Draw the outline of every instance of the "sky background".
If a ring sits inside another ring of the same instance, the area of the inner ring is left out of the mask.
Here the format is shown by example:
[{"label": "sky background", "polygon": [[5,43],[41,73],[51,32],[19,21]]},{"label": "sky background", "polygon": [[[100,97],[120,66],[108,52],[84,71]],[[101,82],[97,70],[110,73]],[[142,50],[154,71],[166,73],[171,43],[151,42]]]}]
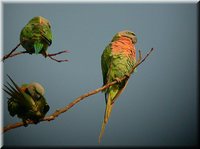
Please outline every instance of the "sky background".
[{"label": "sky background", "polygon": [[[70,60],[66,63],[58,63],[40,55],[23,55],[8,59],[3,64],[3,84],[9,79],[5,76],[8,74],[20,85],[24,83],[38,82],[44,86],[46,90],[45,96],[50,107],[48,115],[52,113],[56,110],[65,106],[79,96],[87,92],[102,86],[101,55],[104,49],[111,40],[115,33],[127,29],[135,32],[138,39],[136,46],[137,49],[141,49],[144,56],[152,47],[156,49],[148,58],[145,62],[138,67],[137,72],[131,76],[128,85],[115,104],[100,145],[98,143],[98,138],[100,131],[105,109],[104,93],[99,93],[89,97],[76,105],[65,113],[59,116],[56,120],[49,122],[42,122],[37,125],[30,125],[26,128],[22,127],[6,132],[3,137],[3,142],[5,146],[108,146],[189,146],[197,144],[197,42],[197,5],[193,3],[189,4],[161,4],[157,3],[149,4],[130,3],[126,4],[121,3],[117,4],[113,3],[108,4],[86,3],[54,3],[50,4],[40,3],[36,4],[28,3],[3,3],[3,43],[4,55],[12,49],[19,43],[19,37],[21,29],[25,26],[28,21],[35,16],[42,16],[48,19],[52,25],[53,39],[52,45],[48,49],[49,53],[53,53],[67,49],[70,53],[61,55],[57,57]],[[7,107],[7,95],[3,92],[3,126],[20,121],[17,117],[11,117],[8,112]],[[17,51],[24,50],[21,46]]]}]

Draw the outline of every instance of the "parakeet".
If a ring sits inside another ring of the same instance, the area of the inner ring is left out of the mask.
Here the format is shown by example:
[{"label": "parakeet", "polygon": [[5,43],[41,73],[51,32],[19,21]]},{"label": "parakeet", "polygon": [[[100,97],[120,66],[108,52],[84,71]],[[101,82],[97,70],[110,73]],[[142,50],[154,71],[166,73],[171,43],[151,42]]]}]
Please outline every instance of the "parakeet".
[{"label": "parakeet", "polygon": [[21,31],[20,38],[21,45],[24,47],[29,54],[33,54],[33,53],[37,54],[41,53],[45,58],[47,55],[47,48],[51,45],[52,41],[52,34],[50,22],[48,20],[41,16],[37,16],[33,18],[32,18]]},{"label": "parakeet", "polygon": [[129,75],[129,73],[136,63],[136,50],[135,45],[137,41],[136,34],[130,31],[122,31],[115,34],[115,35],[112,40],[105,49],[101,57],[101,64],[103,79],[103,83],[104,85],[110,82],[112,82],[116,80],[119,81],[115,85],[111,86],[103,91],[105,94],[106,107],[104,117],[100,134],[99,139],[99,144],[100,142],[103,134],[107,123],[111,113],[114,103],[119,96],[123,91],[128,83],[128,79],[124,80],[120,82],[119,79],[120,78],[126,75],[130,76]]},{"label": "parakeet", "polygon": [[42,85],[36,82],[35,82],[28,84],[24,84],[20,87],[8,76],[10,80],[12,83],[12,85],[7,82],[8,85],[4,85],[5,87],[3,90],[10,96],[8,99],[8,110],[10,115],[13,116],[17,115],[20,119],[21,118],[24,123],[25,127],[26,125],[27,127],[26,120],[32,120],[35,124],[39,122],[46,114],[49,110],[50,108],[45,99],[44,94],[45,91]]}]

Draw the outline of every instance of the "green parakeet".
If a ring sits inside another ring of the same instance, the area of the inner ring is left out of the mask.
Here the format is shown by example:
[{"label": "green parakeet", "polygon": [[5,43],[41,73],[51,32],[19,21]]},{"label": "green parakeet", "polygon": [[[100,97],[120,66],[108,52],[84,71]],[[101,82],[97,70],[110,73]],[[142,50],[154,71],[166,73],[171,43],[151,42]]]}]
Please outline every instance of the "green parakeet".
[{"label": "green parakeet", "polygon": [[[103,79],[103,83],[104,85],[110,82],[117,80],[122,77],[129,74],[131,70],[136,63],[136,50],[135,45],[137,41],[136,34],[130,31],[122,31],[120,32],[119,32],[114,36],[112,40],[105,49],[101,57],[101,63]],[[128,79],[125,80],[121,82],[118,81],[118,83],[104,90],[105,94],[106,106],[104,117],[100,134],[99,139],[99,144],[100,142],[103,134],[107,123],[110,116],[113,105],[116,100],[123,91],[128,83]]]},{"label": "green parakeet", "polygon": [[33,54],[33,53],[37,54],[41,53],[45,58],[47,55],[47,48],[51,45],[52,41],[52,34],[50,22],[48,20],[41,16],[36,16],[30,20],[22,30],[20,35],[20,39],[21,45],[25,48],[28,53]]},{"label": "green parakeet", "polygon": [[24,84],[20,87],[8,76],[10,80],[12,83],[12,85],[7,82],[8,85],[4,85],[6,89],[2,89],[10,96],[8,99],[8,110],[11,116],[15,116],[16,115],[20,118],[21,118],[24,123],[25,127],[26,125],[26,120],[31,120],[35,123],[38,123],[45,115],[49,110],[49,105],[48,105],[44,96],[44,93],[45,91],[42,85],[38,83],[34,82],[29,84]]}]

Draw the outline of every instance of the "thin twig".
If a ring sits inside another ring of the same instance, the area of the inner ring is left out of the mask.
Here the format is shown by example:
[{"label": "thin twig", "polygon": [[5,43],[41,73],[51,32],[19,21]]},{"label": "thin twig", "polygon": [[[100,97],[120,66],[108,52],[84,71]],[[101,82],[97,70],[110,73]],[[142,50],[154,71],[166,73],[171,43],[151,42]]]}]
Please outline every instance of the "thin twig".
[{"label": "thin twig", "polygon": [[[44,117],[41,121],[49,121],[53,120],[61,114],[67,111],[71,108],[76,104],[85,98],[98,93],[98,92],[102,91],[111,86],[115,84],[119,81],[124,81],[122,80],[127,79],[128,76],[125,76],[121,78],[110,83],[108,83],[105,85],[97,89],[91,91],[87,93],[80,96],[70,103],[65,107],[57,110],[52,114],[49,116]],[[153,47],[141,61],[141,52],[139,52],[139,58],[136,64],[132,69],[130,73],[131,74],[133,73],[135,68],[139,66],[140,64],[146,60],[146,59],[151,53],[154,50]],[[4,133],[8,131],[9,130],[19,127],[24,126],[23,122],[19,122],[17,123],[8,125],[3,128],[3,131]],[[32,121],[28,121],[27,124],[33,124],[33,122]]]},{"label": "thin twig", "polygon": [[11,52],[3,57],[2,61],[6,60],[7,58],[11,57],[13,56],[11,56],[14,51],[22,44],[20,42],[15,48],[11,50]]},{"label": "thin twig", "polygon": [[[26,51],[21,51],[13,53],[8,57],[5,59],[9,58],[19,55],[24,54],[29,52]],[[3,61],[5,60],[4,58]],[[7,55],[6,54],[6,56],[7,56]]]},{"label": "thin twig", "polygon": [[67,50],[63,50],[65,51],[61,51],[56,53],[49,54],[46,56],[54,56],[64,53],[69,53],[69,51]]},{"label": "thin twig", "polygon": [[54,58],[50,56],[46,56],[53,60],[57,62],[67,62],[69,60],[64,59],[66,60],[59,60]]},{"label": "thin twig", "polygon": [[52,57],[63,53],[68,53],[70,51],[65,50],[63,51],[62,51],[55,53],[51,54],[47,54],[47,58],[48,57],[53,60],[57,62],[67,62],[69,60],[64,59],[66,60],[59,60]]},{"label": "thin twig", "polygon": [[[22,54],[29,53],[27,51],[23,51],[12,53],[16,50],[13,51],[13,49],[9,54],[5,55],[2,60],[3,61],[8,58],[9,58]],[[52,57],[63,53],[67,53],[69,51],[65,50],[57,53],[49,54],[46,56],[53,60],[57,62],[66,62],[69,60],[58,60]]]}]

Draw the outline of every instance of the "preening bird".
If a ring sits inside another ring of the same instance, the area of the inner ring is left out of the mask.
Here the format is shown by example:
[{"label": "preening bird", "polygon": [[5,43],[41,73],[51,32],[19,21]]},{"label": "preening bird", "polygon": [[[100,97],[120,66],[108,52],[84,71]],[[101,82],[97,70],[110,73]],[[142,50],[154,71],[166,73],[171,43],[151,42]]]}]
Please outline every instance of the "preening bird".
[{"label": "preening bird", "polygon": [[21,118],[24,123],[25,126],[27,126],[26,120],[31,120],[35,123],[38,123],[46,114],[49,110],[50,108],[46,101],[45,97],[44,96],[44,91],[45,93],[44,87],[40,84],[36,82],[35,82],[28,84],[24,84],[20,87],[12,80],[10,76],[8,76],[11,82],[12,82],[12,86],[11,84],[7,82],[7,85],[4,85],[5,88],[3,90],[10,96],[8,99],[8,110],[10,115],[13,116],[17,115],[20,119]]},{"label": "preening bird", "polygon": [[137,41],[137,39],[135,33],[130,31],[121,31],[114,35],[114,36],[112,40],[105,49],[101,57],[101,63],[103,79],[103,85],[114,81],[117,80],[118,82],[112,86],[104,90],[105,94],[106,107],[104,117],[100,134],[99,139],[99,144],[100,142],[105,129],[105,127],[111,114],[112,108],[116,100],[123,91],[128,83],[128,79],[126,79],[120,82],[119,78],[123,77],[126,75],[130,76],[129,75],[130,72],[136,63],[136,50],[135,45]]}]

